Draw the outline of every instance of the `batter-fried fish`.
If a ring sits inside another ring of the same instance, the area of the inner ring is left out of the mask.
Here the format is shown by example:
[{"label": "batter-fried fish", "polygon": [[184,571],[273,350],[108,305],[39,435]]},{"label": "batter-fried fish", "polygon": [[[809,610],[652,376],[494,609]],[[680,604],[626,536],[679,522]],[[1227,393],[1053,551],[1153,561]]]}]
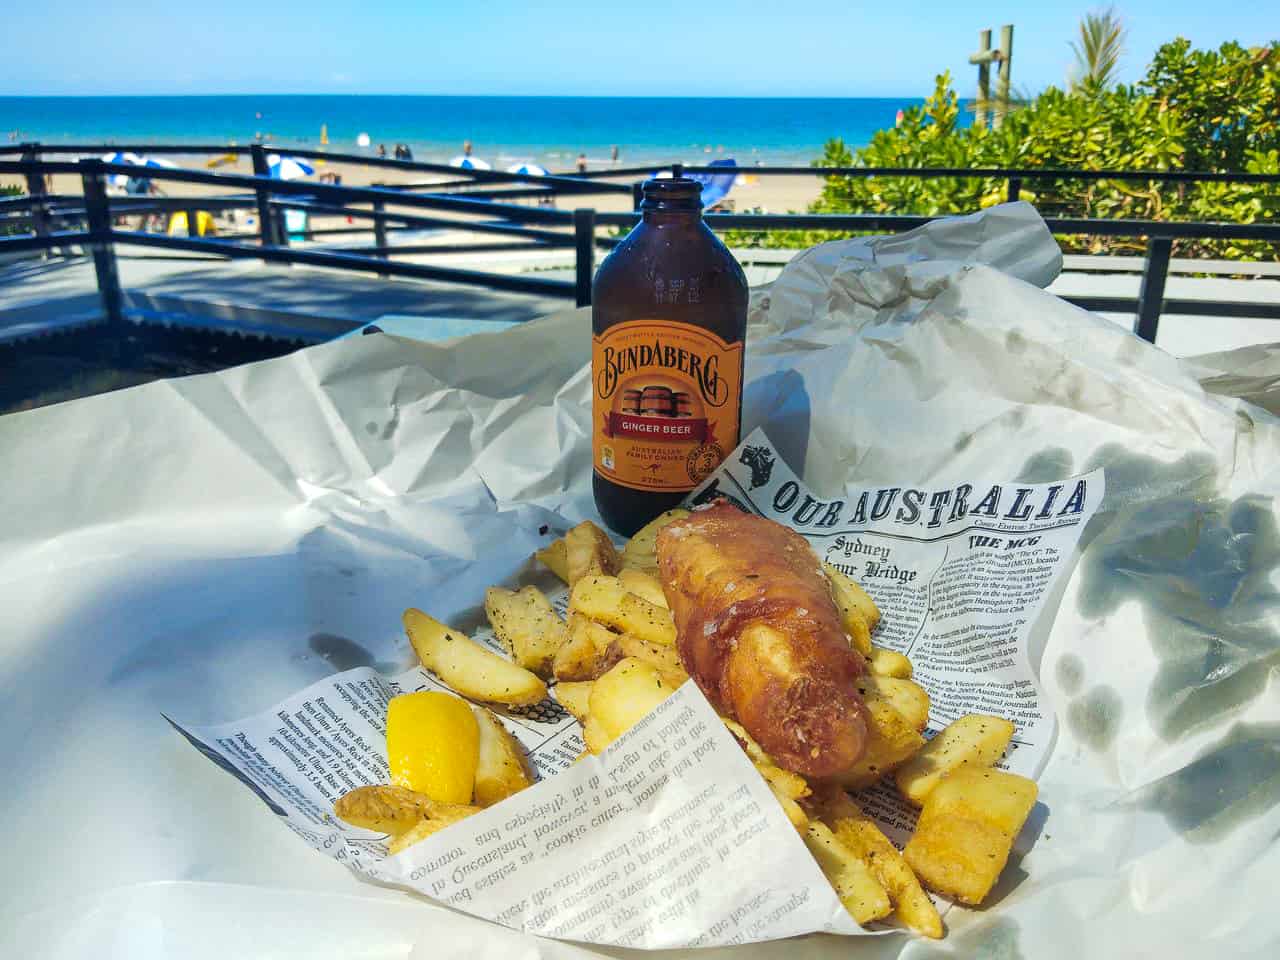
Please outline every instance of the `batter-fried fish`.
[{"label": "batter-fried fish", "polygon": [[657,554],[663,588],[674,617],[681,663],[719,711],[738,721],[781,766],[818,778],[839,773],[854,764],[864,752],[867,734],[865,712],[855,682],[866,667],[845,636],[820,562],[802,536],[774,521],[746,514],[723,502],[666,525],[658,535]]}]

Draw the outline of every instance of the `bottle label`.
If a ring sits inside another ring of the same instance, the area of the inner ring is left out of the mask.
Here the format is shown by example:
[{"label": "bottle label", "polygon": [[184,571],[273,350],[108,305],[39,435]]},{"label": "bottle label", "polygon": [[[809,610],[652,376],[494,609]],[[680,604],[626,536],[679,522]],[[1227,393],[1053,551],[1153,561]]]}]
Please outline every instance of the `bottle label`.
[{"label": "bottle label", "polygon": [[691,490],[711,473],[738,443],[743,354],[743,343],[730,344],[707,330],[681,323],[654,319],[620,323],[593,338],[592,358],[593,394],[593,453],[595,470],[608,480],[633,489],[671,492]]}]

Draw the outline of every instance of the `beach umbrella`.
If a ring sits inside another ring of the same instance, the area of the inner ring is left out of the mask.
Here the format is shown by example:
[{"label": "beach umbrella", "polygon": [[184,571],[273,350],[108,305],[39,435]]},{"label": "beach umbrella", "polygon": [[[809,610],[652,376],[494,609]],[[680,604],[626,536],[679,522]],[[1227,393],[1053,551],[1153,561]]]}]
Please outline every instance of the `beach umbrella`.
[{"label": "beach umbrella", "polygon": [[[135,173],[126,178],[125,187],[126,192],[130,194],[143,195],[150,193],[150,179],[139,173]],[[170,161],[158,158],[138,156],[135,164],[141,168],[159,168],[176,169],[178,165]]]},{"label": "beach umbrella", "polygon": [[726,158],[713,161],[708,166],[725,168],[726,173],[708,174],[691,174],[690,178],[702,183],[701,199],[704,209],[714,206],[724,200],[737,181],[738,175],[738,168],[734,159]]},{"label": "beach umbrella", "polygon": [[548,176],[548,171],[544,168],[536,164],[528,163],[521,163],[512,165],[508,167],[507,172],[526,176]]},{"label": "beach umbrella", "polygon": [[476,157],[465,155],[458,155],[450,160],[450,166],[463,169],[486,170],[491,170],[492,168],[490,164]]},{"label": "beach umbrella", "polygon": [[[113,164],[124,164],[137,165],[143,162],[140,156],[132,152],[121,152],[117,151],[102,155],[101,159],[104,163]],[[124,187],[130,177],[123,174],[112,174],[107,177],[108,186]]]},{"label": "beach umbrella", "polygon": [[[688,178],[697,181],[702,185],[701,196],[704,209],[714,206],[725,199],[734,185],[742,181],[735,159],[730,158],[713,160],[708,166],[725,168],[726,173],[706,174],[686,174]],[[654,173],[651,179],[670,179],[672,174],[669,168]]]},{"label": "beach umbrella", "polygon": [[[159,158],[148,157],[129,152],[114,152],[102,156],[102,160],[107,163],[118,164],[128,164],[133,166],[157,168],[168,168],[173,169],[177,167],[175,163]],[[140,179],[138,174],[113,174],[108,177],[108,184],[112,186],[125,187],[130,179]]]},{"label": "beach umbrella", "polygon": [[291,156],[284,156],[272,153],[268,155],[267,160],[269,176],[275,179],[290,180],[299,179],[312,175],[315,171],[313,166],[307,162],[299,158]]}]

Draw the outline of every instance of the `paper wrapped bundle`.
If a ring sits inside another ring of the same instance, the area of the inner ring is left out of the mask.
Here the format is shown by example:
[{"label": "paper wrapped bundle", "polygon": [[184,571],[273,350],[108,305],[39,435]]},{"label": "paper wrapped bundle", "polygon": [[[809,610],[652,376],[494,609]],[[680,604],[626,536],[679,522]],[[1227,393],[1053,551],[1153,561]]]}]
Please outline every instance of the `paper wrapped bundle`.
[{"label": "paper wrapped bundle", "polygon": [[[315,684],[334,689],[329,708],[368,712],[413,662],[398,619],[412,605],[460,625],[475,622],[484,587],[533,575],[530,554],[590,511],[588,314],[572,310],[516,329],[432,345],[380,336],[335,343],[219,374],[171,381],[0,419],[5,520],[0,529],[0,601],[4,604],[9,785],[3,803],[15,879],[0,912],[11,953],[36,956],[454,955],[585,952],[465,916],[387,886],[363,883],[280,828],[281,820],[325,852],[379,862],[374,841],[320,829],[327,771],[294,769],[284,783],[259,766],[252,791],[214,767],[162,718],[171,717],[228,767],[253,768],[262,744],[218,743],[239,717],[274,717],[285,752]],[[1273,684],[1280,648],[1275,599],[1280,432],[1264,408],[1275,373],[1269,354],[1184,365],[1117,328],[1042,292],[1061,264],[1053,241],[1030,207],[1015,204],[893,238],[828,244],[805,253],[752,301],[743,425],[771,441],[775,471],[758,486],[744,450],[726,465],[720,488],[794,516],[804,497],[831,505],[849,529],[895,523],[896,511],[857,527],[860,494],[1001,489],[992,524],[1042,523],[1031,536],[1058,538],[1051,568],[1008,627],[1015,652],[991,666],[1031,685],[1029,764],[1041,801],[988,908],[949,911],[947,948],[960,955],[1270,955],[1280,924],[1263,899],[1278,876],[1280,709]],[[607,788],[650,768],[642,746],[674,736],[708,760],[632,791],[624,841],[671,820],[701,823],[664,886],[635,851],[620,852],[612,830],[561,842],[554,826],[540,835],[545,906],[568,889],[585,909],[539,920],[535,903],[491,919],[525,930],[649,947],[752,940],[853,927],[740,756],[730,751],[697,693],[687,686],[633,733],[637,745],[529,788],[564,796],[560,810],[542,808],[535,831]],[[446,846],[404,853],[405,870],[379,879],[416,886],[448,881],[464,862],[472,910],[526,849],[483,855]],[[936,948],[891,935],[850,940],[814,937],[810,951],[921,956]],[[927,535],[895,566],[927,583],[956,556]],[[890,575],[882,592],[886,625],[921,620],[911,583]],[[503,813],[520,795],[484,813],[502,845],[523,828]],[[644,882],[635,915],[624,912],[629,880],[608,870],[625,861]],[[1048,530],[1084,478],[1075,529]],[[571,855],[597,866],[575,878],[554,858]],[[934,651],[935,700],[948,680]],[[617,903],[583,917],[606,892]]]}]

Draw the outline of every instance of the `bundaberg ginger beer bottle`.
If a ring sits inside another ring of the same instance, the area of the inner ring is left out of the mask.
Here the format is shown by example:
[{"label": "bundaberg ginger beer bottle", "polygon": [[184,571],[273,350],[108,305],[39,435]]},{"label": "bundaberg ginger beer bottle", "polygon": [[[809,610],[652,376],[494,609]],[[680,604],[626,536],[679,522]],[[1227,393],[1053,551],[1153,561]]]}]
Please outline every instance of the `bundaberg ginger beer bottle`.
[{"label": "bundaberg ginger beer bottle", "polygon": [[651,180],[643,184],[642,219],[601,265],[593,285],[593,485],[596,507],[607,525],[621,535],[630,535],[659,513],[674,506],[714,470],[739,442],[748,285],[741,267],[701,219],[701,184],[688,178]]}]

